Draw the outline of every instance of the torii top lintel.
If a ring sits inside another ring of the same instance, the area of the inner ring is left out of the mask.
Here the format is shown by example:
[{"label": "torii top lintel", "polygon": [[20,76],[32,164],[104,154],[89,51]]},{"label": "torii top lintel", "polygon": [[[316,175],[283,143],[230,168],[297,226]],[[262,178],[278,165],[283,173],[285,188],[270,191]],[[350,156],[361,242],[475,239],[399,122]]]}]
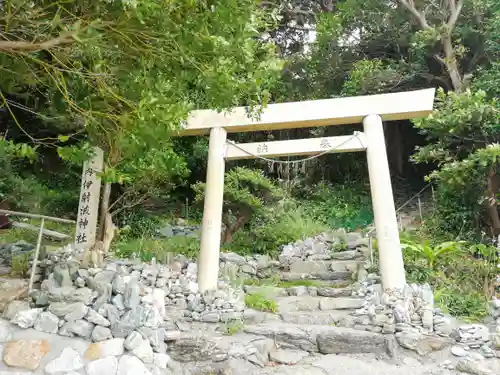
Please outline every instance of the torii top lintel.
[{"label": "torii top lintel", "polygon": [[408,119],[425,116],[432,112],[435,94],[434,88],[420,90],[363,96],[271,104],[264,108],[259,118],[255,119],[248,117],[245,107],[237,107],[227,113],[210,110],[196,110],[191,112],[183,128],[178,135],[183,136],[208,134],[211,128],[218,127],[224,127],[228,133],[297,128],[362,123],[363,118],[371,114],[377,114],[387,121]]}]

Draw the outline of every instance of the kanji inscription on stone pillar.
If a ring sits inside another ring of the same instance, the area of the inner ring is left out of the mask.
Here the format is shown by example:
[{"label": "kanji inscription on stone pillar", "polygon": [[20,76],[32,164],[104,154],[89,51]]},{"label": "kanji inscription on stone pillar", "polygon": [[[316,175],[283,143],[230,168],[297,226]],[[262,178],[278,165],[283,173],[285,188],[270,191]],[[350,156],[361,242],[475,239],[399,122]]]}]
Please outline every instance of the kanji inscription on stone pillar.
[{"label": "kanji inscription on stone pillar", "polygon": [[89,160],[84,163],[83,168],[81,182],[81,188],[77,219],[75,237],[75,248],[80,249],[91,247],[95,242],[100,196],[101,178],[97,175],[102,172],[103,164],[103,152],[99,147],[94,147],[94,156]]}]

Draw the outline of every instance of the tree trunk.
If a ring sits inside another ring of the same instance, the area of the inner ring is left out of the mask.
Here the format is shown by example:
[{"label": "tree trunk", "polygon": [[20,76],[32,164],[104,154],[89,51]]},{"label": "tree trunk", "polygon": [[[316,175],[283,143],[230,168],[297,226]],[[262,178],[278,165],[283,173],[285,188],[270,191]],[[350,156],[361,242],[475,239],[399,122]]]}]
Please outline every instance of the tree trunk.
[{"label": "tree trunk", "polygon": [[223,234],[222,243],[225,244],[226,244],[232,241],[233,235],[234,232],[232,231],[230,227],[226,226],[226,228]]},{"label": "tree trunk", "polygon": [[496,196],[498,189],[497,177],[496,175],[495,168],[491,167],[488,175],[487,182],[486,207],[491,227],[492,235],[496,236],[500,235],[500,218],[497,205]]},{"label": "tree trunk", "polygon": [[106,213],[105,224],[105,231],[103,237],[103,251],[104,255],[109,253],[110,247],[115,234],[117,228],[112,221],[112,217],[110,213]]},{"label": "tree trunk", "polygon": [[226,244],[232,241],[233,236],[235,232],[243,227],[243,226],[247,221],[247,217],[245,216],[239,216],[234,225],[231,226],[229,222],[225,222],[225,227],[226,227],[222,237],[222,244]]},{"label": "tree trunk", "polygon": [[112,186],[111,183],[104,183],[102,197],[100,205],[99,229],[98,237],[97,241],[98,240],[103,242],[107,228],[106,227],[107,222],[106,218],[109,213],[110,200],[111,190]]},{"label": "tree trunk", "polygon": [[455,92],[461,91],[463,86],[463,81],[460,73],[452,43],[451,36],[446,36],[448,37],[443,38],[442,43],[445,56],[444,63],[446,67]]},{"label": "tree trunk", "polygon": [[401,133],[401,127],[399,123],[395,123],[394,125],[387,129],[388,138],[387,143],[389,145],[394,145],[387,150],[390,156],[391,172],[398,176],[403,175],[404,159],[403,155],[404,151],[403,140]]}]

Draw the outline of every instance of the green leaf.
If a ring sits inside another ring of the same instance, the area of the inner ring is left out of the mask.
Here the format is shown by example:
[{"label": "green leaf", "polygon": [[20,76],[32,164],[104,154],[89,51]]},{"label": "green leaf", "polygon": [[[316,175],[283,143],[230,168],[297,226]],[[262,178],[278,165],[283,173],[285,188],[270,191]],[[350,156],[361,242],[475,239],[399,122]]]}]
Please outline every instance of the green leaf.
[{"label": "green leaf", "polygon": [[58,141],[63,143],[68,141],[70,137],[66,135],[58,135]]}]

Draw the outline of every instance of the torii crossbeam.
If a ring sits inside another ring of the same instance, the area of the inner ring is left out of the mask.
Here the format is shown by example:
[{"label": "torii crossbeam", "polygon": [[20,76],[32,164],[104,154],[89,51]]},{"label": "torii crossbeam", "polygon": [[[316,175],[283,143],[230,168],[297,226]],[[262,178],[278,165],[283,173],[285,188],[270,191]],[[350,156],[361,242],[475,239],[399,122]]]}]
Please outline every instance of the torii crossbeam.
[{"label": "torii crossbeam", "polygon": [[[238,107],[227,113],[221,113],[211,110],[199,110],[191,112],[179,136],[210,134],[204,210],[202,226],[200,255],[198,261],[198,283],[202,292],[216,288],[218,279],[225,164],[226,159],[231,160],[258,157],[272,157],[290,155],[309,155],[327,151],[334,152],[350,152],[366,150],[373,207],[379,252],[381,277],[384,289],[402,289],[405,284],[405,274],[383,129],[383,121],[400,120],[426,116],[432,112],[435,93],[433,88],[406,92],[299,102],[272,104],[265,108],[258,119],[249,118],[245,107]],[[227,141],[227,133],[259,131],[348,124],[363,123],[364,132],[352,137],[348,136],[240,144],[236,144]]]}]

